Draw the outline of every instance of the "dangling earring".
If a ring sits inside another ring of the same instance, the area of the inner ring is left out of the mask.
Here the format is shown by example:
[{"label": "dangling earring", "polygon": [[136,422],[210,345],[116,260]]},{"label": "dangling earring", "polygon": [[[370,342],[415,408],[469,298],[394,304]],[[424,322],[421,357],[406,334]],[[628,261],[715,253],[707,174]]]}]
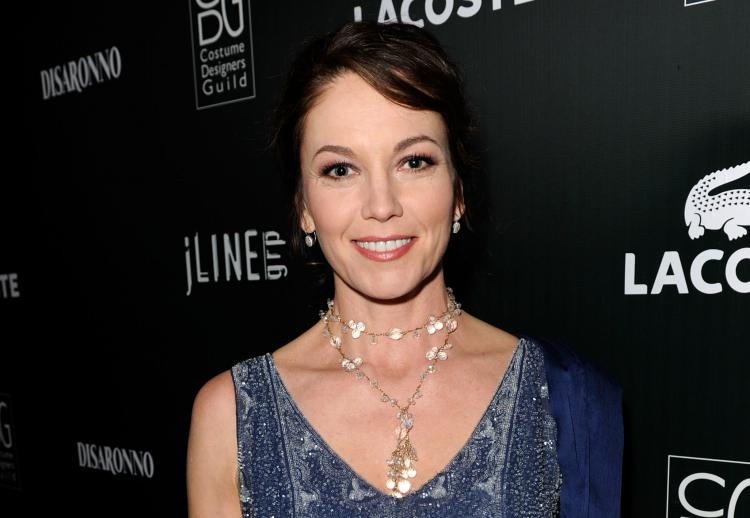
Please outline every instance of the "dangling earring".
[{"label": "dangling earring", "polygon": [[457,234],[460,228],[460,224],[458,220],[455,220],[453,223],[452,228],[452,232],[453,234]]},{"label": "dangling earring", "polygon": [[312,235],[307,233],[306,232],[304,240],[307,247],[311,247],[316,243],[317,239],[316,231],[313,231]]}]

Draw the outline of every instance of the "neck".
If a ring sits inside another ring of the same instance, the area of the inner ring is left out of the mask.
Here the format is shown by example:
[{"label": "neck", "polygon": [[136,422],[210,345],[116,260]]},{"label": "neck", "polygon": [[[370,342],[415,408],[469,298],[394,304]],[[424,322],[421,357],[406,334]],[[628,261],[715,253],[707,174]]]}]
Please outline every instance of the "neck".
[{"label": "neck", "polygon": [[[353,289],[338,278],[335,279],[335,291],[333,312],[338,314],[344,322],[351,320],[364,322],[366,327],[357,340],[348,333],[343,333],[338,322],[329,322],[329,328],[333,335],[341,337],[342,345],[341,351],[348,358],[362,357],[368,370],[381,379],[399,378],[423,371],[427,364],[425,353],[433,346],[441,346],[445,341],[447,330],[443,329],[431,334],[422,328],[418,339],[410,332],[397,341],[385,336],[377,336],[377,344],[371,344],[368,333],[386,333],[394,327],[405,331],[420,328],[426,324],[430,315],[438,317],[446,311],[449,301],[441,269],[436,275],[410,292],[394,298],[384,299],[375,299]],[[331,350],[331,357],[341,358]],[[453,342],[454,333],[449,337],[449,342]]]}]

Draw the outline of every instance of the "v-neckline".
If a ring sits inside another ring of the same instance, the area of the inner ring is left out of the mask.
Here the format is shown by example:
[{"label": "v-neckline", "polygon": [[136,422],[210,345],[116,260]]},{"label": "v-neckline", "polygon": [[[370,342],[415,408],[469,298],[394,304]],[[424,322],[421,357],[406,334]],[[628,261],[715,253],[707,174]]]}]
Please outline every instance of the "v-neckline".
[{"label": "v-neckline", "polygon": [[[476,439],[490,411],[496,404],[509,373],[515,366],[521,345],[526,340],[522,336],[518,341],[506,368],[498,383],[489,403],[484,410],[478,422],[464,444],[444,467],[417,489],[411,491],[399,500],[406,500],[414,496],[433,483],[440,476],[451,469],[455,463]],[[272,373],[281,388],[281,392],[292,408],[298,418],[329,454],[340,462],[350,474],[358,480],[361,486],[368,488],[383,497],[393,498],[390,494],[386,493],[375,487],[352,468],[350,464],[342,458],[316,430],[302,412],[288,390],[276,366],[270,351],[266,355]]]}]

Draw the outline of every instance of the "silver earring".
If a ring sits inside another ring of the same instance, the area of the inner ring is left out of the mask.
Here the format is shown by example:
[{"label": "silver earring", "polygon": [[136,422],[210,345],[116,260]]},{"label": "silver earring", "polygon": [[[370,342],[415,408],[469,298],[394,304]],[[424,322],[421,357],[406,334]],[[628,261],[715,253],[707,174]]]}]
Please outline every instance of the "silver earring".
[{"label": "silver earring", "polygon": [[452,229],[452,233],[454,234],[458,233],[458,232],[460,228],[460,224],[458,220],[456,220],[453,222]]},{"label": "silver earring", "polygon": [[307,233],[306,232],[304,240],[307,247],[312,247],[315,243],[317,239],[316,231],[313,231],[312,235]]}]

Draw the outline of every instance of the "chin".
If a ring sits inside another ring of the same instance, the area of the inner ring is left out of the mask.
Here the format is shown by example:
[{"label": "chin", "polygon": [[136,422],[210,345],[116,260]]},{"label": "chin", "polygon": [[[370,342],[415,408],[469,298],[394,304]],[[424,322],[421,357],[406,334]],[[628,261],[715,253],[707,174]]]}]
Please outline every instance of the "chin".
[{"label": "chin", "polygon": [[410,279],[411,275],[399,275],[395,274],[380,275],[365,283],[359,283],[361,292],[365,295],[374,299],[383,300],[392,300],[406,295],[413,291],[418,284],[417,279]]}]

